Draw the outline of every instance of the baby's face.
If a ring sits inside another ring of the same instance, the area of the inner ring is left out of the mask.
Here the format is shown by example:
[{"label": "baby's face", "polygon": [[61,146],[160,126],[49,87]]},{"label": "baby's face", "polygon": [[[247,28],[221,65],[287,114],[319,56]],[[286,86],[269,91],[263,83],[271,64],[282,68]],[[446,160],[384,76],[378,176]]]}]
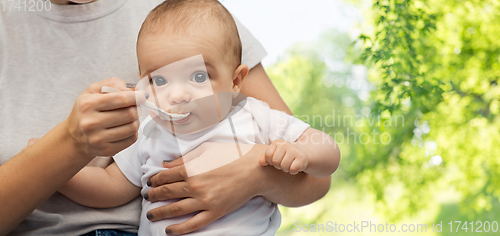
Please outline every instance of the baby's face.
[{"label": "baby's face", "polygon": [[230,68],[222,59],[214,46],[208,42],[200,40],[168,39],[161,37],[145,37],[140,40],[137,51],[142,81],[138,84],[151,95],[148,101],[173,115],[174,119],[165,119],[154,112],[148,111],[156,122],[176,134],[186,134],[195,133],[206,129],[218,123],[229,113],[232,103],[232,92],[238,92],[233,85],[234,68]]}]

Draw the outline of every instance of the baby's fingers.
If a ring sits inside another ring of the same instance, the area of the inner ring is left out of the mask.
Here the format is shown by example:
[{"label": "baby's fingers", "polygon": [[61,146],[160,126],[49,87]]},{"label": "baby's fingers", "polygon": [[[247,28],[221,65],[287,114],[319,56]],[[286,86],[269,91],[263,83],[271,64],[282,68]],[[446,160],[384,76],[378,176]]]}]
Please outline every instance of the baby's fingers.
[{"label": "baby's fingers", "polygon": [[[272,162],[274,154],[276,150],[277,146],[275,143],[271,143],[267,148],[265,152],[264,160],[267,164],[263,165],[264,166],[268,164],[273,166],[273,162]],[[259,159],[259,163],[261,163],[260,161]]]},{"label": "baby's fingers", "polygon": [[294,156],[288,153],[286,153],[281,163],[280,168],[285,172],[289,172],[291,167],[291,165],[294,161],[295,160]]},{"label": "baby's fingers", "polygon": [[259,158],[259,165],[262,166],[267,166],[268,164],[266,160],[266,156],[265,155]]},{"label": "baby's fingers", "polygon": [[277,145],[276,149],[272,158],[272,163],[269,164],[273,165],[276,169],[281,169],[280,165],[286,153],[286,149],[282,146]]},{"label": "baby's fingers", "polygon": [[289,173],[293,175],[295,175],[299,172],[305,170],[305,162],[302,160],[298,159],[294,159],[290,167]]}]

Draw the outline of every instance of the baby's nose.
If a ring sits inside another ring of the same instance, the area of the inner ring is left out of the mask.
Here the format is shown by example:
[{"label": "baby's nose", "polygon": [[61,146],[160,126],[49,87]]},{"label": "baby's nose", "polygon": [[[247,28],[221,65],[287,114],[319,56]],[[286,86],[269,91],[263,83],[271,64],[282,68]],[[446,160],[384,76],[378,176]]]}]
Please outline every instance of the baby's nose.
[{"label": "baby's nose", "polygon": [[192,98],[190,93],[188,90],[181,88],[177,87],[179,88],[172,88],[169,95],[168,100],[170,104],[170,105],[174,105],[183,103],[187,103],[190,102],[191,98]]}]

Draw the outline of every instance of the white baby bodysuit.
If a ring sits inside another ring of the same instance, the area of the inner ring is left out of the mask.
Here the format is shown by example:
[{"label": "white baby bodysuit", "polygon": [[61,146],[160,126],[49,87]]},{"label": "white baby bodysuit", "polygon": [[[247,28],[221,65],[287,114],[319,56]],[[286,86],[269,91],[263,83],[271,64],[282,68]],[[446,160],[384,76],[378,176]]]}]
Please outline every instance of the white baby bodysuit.
[{"label": "white baby bodysuit", "polygon": [[[235,135],[239,144],[269,144],[279,138],[293,143],[310,126],[294,117],[282,112],[270,109],[266,103],[253,98],[248,98],[238,104],[226,118],[218,124],[204,131],[198,133],[176,137],[168,131],[154,122],[151,117],[147,117],[141,125],[138,141],[128,148],[116,155],[114,159],[121,171],[133,184],[142,188],[141,192],[142,196],[151,188],[146,185],[149,178],[163,169],[162,164],[163,160],[172,160],[192,150],[204,142],[222,142],[235,143]],[[276,205],[260,197],[254,197],[247,203],[237,210],[188,235],[274,235],[281,223],[281,216]],[[175,202],[177,200],[172,200],[152,203],[143,199],[139,236],[154,235],[165,235],[165,228],[169,225],[184,222],[195,215],[195,213],[180,217],[154,222],[149,221],[146,217],[146,213],[152,209]],[[234,128],[234,134],[231,127],[231,121]]]}]

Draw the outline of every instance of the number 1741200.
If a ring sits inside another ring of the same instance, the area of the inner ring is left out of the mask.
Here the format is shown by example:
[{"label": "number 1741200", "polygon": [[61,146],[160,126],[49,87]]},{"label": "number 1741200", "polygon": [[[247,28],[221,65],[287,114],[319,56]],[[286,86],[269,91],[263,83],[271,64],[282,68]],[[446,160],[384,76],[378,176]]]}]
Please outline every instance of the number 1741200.
[{"label": "number 1741200", "polygon": [[52,3],[48,0],[0,0],[0,5],[1,3],[0,9],[3,11],[50,11]]},{"label": "number 1741200", "polygon": [[[451,221],[448,223],[450,226],[450,232],[460,232],[458,231],[471,232],[497,232],[498,230],[498,224],[495,220],[490,223],[489,221],[469,221],[471,222],[464,221],[466,222],[458,221]],[[455,226],[456,227],[455,231],[454,230]]]}]

